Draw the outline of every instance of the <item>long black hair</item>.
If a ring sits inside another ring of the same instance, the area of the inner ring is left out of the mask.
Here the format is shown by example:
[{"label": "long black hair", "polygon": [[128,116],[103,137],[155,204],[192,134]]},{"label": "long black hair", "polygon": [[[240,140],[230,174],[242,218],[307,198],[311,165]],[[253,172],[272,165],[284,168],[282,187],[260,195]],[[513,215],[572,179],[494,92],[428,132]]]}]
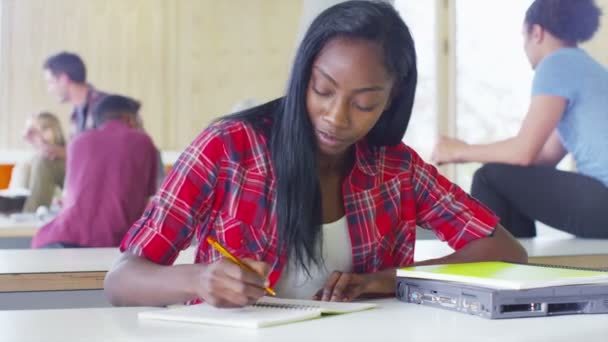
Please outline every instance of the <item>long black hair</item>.
[{"label": "long black hair", "polygon": [[[279,252],[287,250],[296,263],[308,273],[310,263],[319,264],[321,256],[316,253],[316,246],[322,222],[321,195],[316,161],[317,145],[306,105],[306,93],[313,63],[321,50],[330,40],[340,37],[373,41],[383,48],[385,67],[394,80],[391,102],[367,136],[368,143],[371,148],[399,144],[404,135],[410,119],[417,81],[416,53],[413,40],[408,28],[394,8],[388,3],[365,1],[347,1],[328,8],[311,23],[297,51],[284,97],[245,111],[228,116],[228,120],[244,120],[265,134],[269,140],[276,181],[276,206]],[[271,117],[272,126],[265,125]]]},{"label": "long black hair", "polygon": [[599,26],[599,18],[601,15],[601,11],[593,0],[536,0],[530,6],[526,12],[525,21],[529,33],[534,24],[538,24],[556,37],[569,44],[576,44],[584,42],[592,38]]}]

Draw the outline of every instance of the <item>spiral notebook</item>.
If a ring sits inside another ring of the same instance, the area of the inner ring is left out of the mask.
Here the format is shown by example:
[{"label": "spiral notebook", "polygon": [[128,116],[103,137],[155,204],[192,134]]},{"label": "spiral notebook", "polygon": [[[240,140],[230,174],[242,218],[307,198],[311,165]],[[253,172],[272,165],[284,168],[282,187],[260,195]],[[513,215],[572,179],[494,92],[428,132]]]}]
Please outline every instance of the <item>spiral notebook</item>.
[{"label": "spiral notebook", "polygon": [[263,297],[256,304],[240,308],[233,309],[217,308],[207,304],[203,304],[141,312],[137,315],[141,319],[148,319],[194,323],[249,328],[258,328],[284,324],[316,318],[328,314],[343,314],[366,310],[377,307],[375,303],[350,303],[324,302],[308,300],[299,300],[270,297]]},{"label": "spiral notebook", "polygon": [[503,262],[474,262],[470,263],[439,265],[430,265],[400,268],[397,272],[397,277],[426,279],[457,282],[480,286],[485,286],[500,289],[513,289],[517,290],[555,286],[601,284],[608,284],[608,272],[606,271],[546,265],[522,264]]}]

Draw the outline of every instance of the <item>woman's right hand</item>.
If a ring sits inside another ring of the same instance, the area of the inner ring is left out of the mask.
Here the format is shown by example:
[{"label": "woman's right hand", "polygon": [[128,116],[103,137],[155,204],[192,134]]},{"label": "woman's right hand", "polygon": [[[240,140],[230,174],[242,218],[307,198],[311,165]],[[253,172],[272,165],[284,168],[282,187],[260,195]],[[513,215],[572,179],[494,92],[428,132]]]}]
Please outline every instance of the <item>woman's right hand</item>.
[{"label": "woman's right hand", "polygon": [[197,295],[211,305],[218,307],[242,307],[254,303],[260,298],[265,295],[265,289],[268,285],[267,277],[270,267],[268,264],[250,259],[243,259],[242,261],[250,266],[256,271],[255,273],[244,269],[227,259],[222,259],[212,264],[199,268]]}]

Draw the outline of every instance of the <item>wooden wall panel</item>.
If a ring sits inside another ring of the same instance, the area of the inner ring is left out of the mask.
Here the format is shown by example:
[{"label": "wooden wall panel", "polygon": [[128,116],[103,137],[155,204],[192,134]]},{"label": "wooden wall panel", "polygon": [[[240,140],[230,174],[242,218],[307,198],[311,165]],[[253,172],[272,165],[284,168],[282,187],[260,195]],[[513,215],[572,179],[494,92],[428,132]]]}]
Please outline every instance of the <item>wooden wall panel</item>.
[{"label": "wooden wall panel", "polygon": [[[236,102],[252,97],[262,102],[279,96],[283,90],[287,77],[298,26],[300,7],[289,1],[214,1],[207,3],[195,0],[185,0],[178,3],[176,18],[181,19],[176,23],[175,31],[179,33],[174,41],[173,49],[180,51],[169,64],[172,70],[169,74],[182,80],[176,83],[174,98],[176,112],[169,115],[178,118],[170,124],[176,125],[169,132],[179,135],[189,132],[189,137],[193,136],[212,119],[229,111]],[[234,10],[234,2],[239,2],[238,11]]]},{"label": "wooden wall panel", "polygon": [[234,103],[250,96],[264,101],[280,95],[287,76],[287,69],[291,60],[299,23],[301,1],[261,0],[85,0],[0,0],[2,6],[0,53],[0,148],[23,148],[20,135],[25,115],[44,109],[58,113],[66,123],[70,105],[62,105],[46,93],[41,66],[47,55],[64,50],[80,53],[87,64],[90,82],[102,90],[134,96],[142,101],[145,125],[159,147],[166,149],[182,149],[212,119],[227,112]]},{"label": "wooden wall panel", "polygon": [[[82,54],[89,69],[89,80],[101,89],[126,94],[142,100],[145,124],[158,146],[164,149],[182,149],[214,118],[226,113],[236,102],[251,97],[264,101],[280,95],[285,84],[296,41],[298,28],[302,25],[300,13],[318,2],[336,2],[330,0],[53,0],[0,0],[0,148],[24,148],[20,135],[26,115],[39,110],[50,110],[58,114],[65,123],[71,106],[58,104],[46,92],[40,65],[48,55],[65,49]],[[603,17],[600,31],[594,39],[582,47],[608,66],[608,27]],[[598,4],[608,12],[608,0],[597,0]]]}]

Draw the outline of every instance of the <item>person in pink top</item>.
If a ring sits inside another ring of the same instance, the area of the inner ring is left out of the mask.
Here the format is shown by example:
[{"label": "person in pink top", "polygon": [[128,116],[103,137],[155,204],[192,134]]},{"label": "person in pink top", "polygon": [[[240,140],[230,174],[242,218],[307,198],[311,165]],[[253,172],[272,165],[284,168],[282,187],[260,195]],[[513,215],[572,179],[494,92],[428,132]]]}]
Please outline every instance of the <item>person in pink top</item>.
[{"label": "person in pink top", "polygon": [[66,173],[66,189],[63,206],[56,218],[41,228],[32,241],[32,248],[91,247],[106,247],[117,246],[130,226],[141,216],[148,201],[155,191],[159,157],[152,140],[144,131],[139,128],[138,119],[139,103],[132,99],[117,95],[108,95],[93,110],[94,123],[95,129],[86,131],[77,136],[68,146]]}]

